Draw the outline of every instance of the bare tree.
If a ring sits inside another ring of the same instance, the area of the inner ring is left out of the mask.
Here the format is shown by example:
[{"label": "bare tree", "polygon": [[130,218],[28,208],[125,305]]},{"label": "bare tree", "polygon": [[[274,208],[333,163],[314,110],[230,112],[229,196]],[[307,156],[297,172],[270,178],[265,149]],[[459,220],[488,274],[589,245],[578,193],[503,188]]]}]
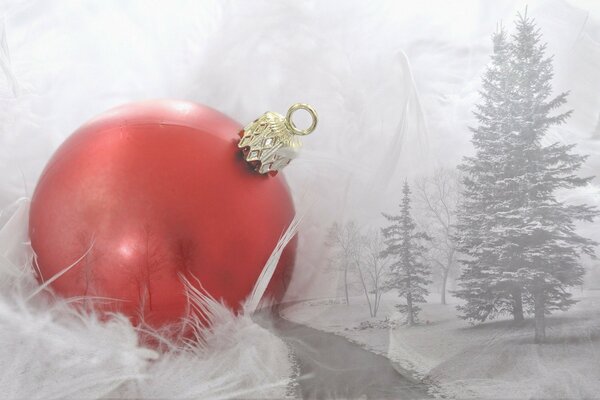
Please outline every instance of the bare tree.
[{"label": "bare tree", "polygon": [[355,267],[360,260],[361,244],[360,229],[354,221],[340,223],[334,223],[329,232],[328,239],[328,244],[332,246],[336,251],[332,264],[343,272],[343,278],[346,304],[349,305],[349,293],[348,289],[349,283],[350,273],[353,267]]},{"label": "bare tree", "polygon": [[433,175],[419,179],[415,183],[415,193],[419,201],[419,205],[423,214],[423,219],[420,224],[422,229],[432,239],[429,245],[429,250],[425,257],[427,261],[436,266],[440,274],[441,282],[441,303],[446,305],[446,288],[449,276],[457,263],[457,249],[454,237],[454,227],[456,223],[458,206],[460,201],[460,176],[457,170],[446,168],[439,168],[434,171]]},{"label": "bare tree", "polygon": [[361,284],[368,304],[371,317],[376,317],[378,312],[382,295],[386,289],[384,285],[385,275],[389,267],[389,263],[382,255],[385,248],[385,243],[379,231],[369,231],[367,235],[361,236],[360,247],[360,251],[355,253],[355,257],[358,257],[355,262]]}]

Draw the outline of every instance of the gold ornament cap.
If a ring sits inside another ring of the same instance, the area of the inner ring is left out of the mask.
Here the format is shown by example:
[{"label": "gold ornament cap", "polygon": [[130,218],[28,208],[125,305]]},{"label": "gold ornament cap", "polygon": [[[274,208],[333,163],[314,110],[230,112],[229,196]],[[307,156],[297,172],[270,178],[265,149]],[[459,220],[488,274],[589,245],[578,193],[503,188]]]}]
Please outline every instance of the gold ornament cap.
[{"label": "gold ornament cap", "polygon": [[[296,157],[299,149],[302,145],[298,137],[307,135],[313,132],[317,126],[318,118],[316,111],[309,104],[297,103],[290,107],[285,117],[275,112],[267,112],[251,123],[247,125],[241,133],[241,138],[237,146],[242,150],[243,158],[259,173],[274,175],[290,163],[292,159]],[[296,110],[305,110],[310,116],[312,121],[309,127],[305,129],[298,129],[291,118]]]}]

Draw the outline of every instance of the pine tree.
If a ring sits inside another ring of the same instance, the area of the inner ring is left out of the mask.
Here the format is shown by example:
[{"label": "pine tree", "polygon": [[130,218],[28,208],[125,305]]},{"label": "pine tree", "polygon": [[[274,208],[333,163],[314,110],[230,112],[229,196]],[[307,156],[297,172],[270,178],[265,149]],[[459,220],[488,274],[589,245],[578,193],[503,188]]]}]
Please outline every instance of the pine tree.
[{"label": "pine tree", "polygon": [[557,191],[587,185],[592,178],[581,178],[575,174],[587,157],[571,153],[574,146],[555,143],[546,146],[543,140],[549,128],[565,123],[571,111],[552,115],[554,111],[566,103],[567,92],[552,98],[551,82],[553,75],[552,58],[545,55],[546,47],[532,19],[519,15],[512,41],[505,46],[503,61],[494,88],[487,86],[484,77],[483,104],[477,114],[479,125],[474,131],[473,142],[477,154],[464,162],[466,198],[459,220],[460,248],[467,255],[458,295],[467,301],[461,309],[465,318],[482,321],[512,307],[513,312],[520,302],[534,312],[536,323],[535,342],[545,341],[545,315],[556,309],[567,310],[574,302],[567,288],[581,284],[584,270],[578,258],[584,254],[592,255],[596,243],[577,234],[574,227],[578,220],[591,221],[598,212],[595,208],[584,205],[569,205],[556,198]]},{"label": "pine tree", "polygon": [[426,302],[425,297],[428,293],[427,285],[432,282],[428,279],[430,273],[429,269],[422,261],[422,256],[425,249],[421,242],[428,239],[423,233],[416,232],[416,225],[411,215],[411,193],[409,185],[405,180],[403,188],[403,197],[399,216],[394,216],[383,213],[384,217],[389,221],[390,225],[382,229],[385,246],[382,256],[391,258],[389,278],[385,285],[386,289],[397,289],[399,297],[404,299],[406,303],[397,306],[398,310],[407,315],[407,324],[411,326],[418,322],[418,315],[421,309],[418,304]]},{"label": "pine tree", "polygon": [[581,178],[575,174],[588,157],[570,153],[574,146],[555,143],[544,146],[543,138],[551,126],[563,124],[570,115],[571,111],[552,116],[551,112],[566,103],[567,92],[551,98],[551,82],[553,75],[552,57],[545,57],[546,44],[541,42],[541,35],[533,20],[523,16],[517,22],[510,68],[515,72],[515,118],[519,123],[519,134],[513,136],[513,156],[516,173],[512,181],[520,208],[512,211],[515,224],[512,234],[519,246],[520,267],[516,275],[527,290],[528,296],[533,303],[535,318],[535,342],[543,342],[545,338],[545,315],[554,310],[565,310],[575,303],[567,288],[581,284],[584,273],[580,260],[582,254],[592,255],[597,244],[591,240],[578,235],[575,230],[576,221],[592,221],[597,214],[597,209],[586,205],[568,205],[556,198],[556,191],[587,185],[593,177]]},{"label": "pine tree", "polygon": [[460,261],[463,266],[458,289],[453,294],[467,301],[458,308],[464,319],[481,322],[501,314],[511,313],[516,321],[523,320],[522,287],[514,274],[518,268],[511,260],[512,241],[503,228],[503,224],[510,226],[511,222],[501,217],[513,208],[513,196],[508,190],[509,181],[505,179],[510,175],[509,144],[507,139],[514,128],[511,121],[513,76],[510,66],[510,45],[505,32],[502,28],[493,35],[493,53],[490,64],[484,75],[481,92],[482,102],[476,106],[475,115],[480,125],[472,129],[473,135],[472,142],[476,151],[475,156],[466,158],[460,167],[463,172],[463,200],[458,212],[457,237],[457,248],[464,255]]}]

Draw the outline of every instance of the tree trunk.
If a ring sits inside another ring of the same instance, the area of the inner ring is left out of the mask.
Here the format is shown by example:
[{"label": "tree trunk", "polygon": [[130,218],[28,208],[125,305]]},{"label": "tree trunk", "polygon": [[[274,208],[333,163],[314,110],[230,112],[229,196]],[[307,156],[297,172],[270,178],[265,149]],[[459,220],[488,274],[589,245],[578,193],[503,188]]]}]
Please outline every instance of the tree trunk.
[{"label": "tree trunk", "polygon": [[344,282],[345,296],[346,304],[348,307],[349,303],[348,284],[347,279],[348,267],[347,265],[344,269]]},{"label": "tree trunk", "polygon": [[375,316],[376,318],[379,307],[381,298],[381,292],[379,288],[376,288],[375,298],[374,311],[374,318]]},{"label": "tree trunk", "polygon": [[545,301],[543,289],[539,288],[534,295],[534,304],[535,326],[535,332],[534,343],[544,343],[546,339],[545,324]]},{"label": "tree trunk", "polygon": [[359,275],[363,289],[363,290],[368,304],[370,316],[374,318],[374,311],[370,298],[367,286],[366,285],[362,271],[360,267],[357,267],[358,271],[359,271]]},{"label": "tree trunk", "polygon": [[414,324],[413,306],[412,302],[412,298],[410,293],[408,293],[407,296],[407,323],[409,326],[413,326]]},{"label": "tree trunk", "polygon": [[513,290],[512,294],[513,300],[513,317],[515,322],[519,322],[524,321],[523,305],[522,298],[522,292],[520,288],[516,288],[518,289]]},{"label": "tree trunk", "polygon": [[444,268],[443,276],[441,288],[441,302],[442,306],[447,304],[446,299],[446,289],[449,272],[449,267],[445,269]]}]

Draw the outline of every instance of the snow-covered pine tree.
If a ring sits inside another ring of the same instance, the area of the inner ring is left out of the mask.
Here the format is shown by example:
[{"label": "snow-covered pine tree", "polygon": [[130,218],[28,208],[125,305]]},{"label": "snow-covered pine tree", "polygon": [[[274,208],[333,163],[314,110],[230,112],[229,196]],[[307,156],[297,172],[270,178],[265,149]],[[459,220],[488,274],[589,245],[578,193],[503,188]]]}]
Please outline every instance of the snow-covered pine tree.
[{"label": "snow-covered pine tree", "polygon": [[532,19],[519,15],[511,49],[510,67],[514,75],[514,89],[511,115],[516,130],[511,136],[512,152],[510,156],[514,172],[511,178],[512,192],[519,204],[508,215],[513,224],[510,233],[516,244],[514,250],[520,265],[517,275],[533,304],[535,319],[535,340],[542,343],[545,339],[545,315],[554,310],[565,310],[575,303],[567,288],[581,284],[585,272],[579,257],[585,254],[592,255],[597,243],[576,233],[576,221],[591,221],[598,213],[596,208],[585,205],[569,205],[556,198],[557,191],[588,185],[592,177],[583,178],[575,175],[587,157],[571,153],[574,146],[555,143],[546,145],[543,140],[549,128],[564,123],[572,111],[554,115],[550,113],[566,103],[567,93],[562,93],[555,97],[551,95],[553,72],[552,57],[545,56],[546,44],[541,42],[541,35]]},{"label": "snow-covered pine tree", "polygon": [[398,216],[383,214],[390,223],[390,225],[382,229],[385,246],[382,256],[391,258],[389,278],[385,284],[385,289],[397,289],[399,297],[405,299],[405,304],[396,305],[400,312],[406,314],[407,324],[413,326],[418,320],[418,315],[420,311],[418,304],[426,302],[425,296],[429,293],[427,286],[432,282],[427,278],[431,275],[428,266],[424,264],[422,255],[425,250],[422,241],[428,239],[426,235],[416,231],[416,225],[411,215],[411,193],[409,185],[405,180],[403,188],[403,195],[400,212]]},{"label": "snow-covered pine tree", "polygon": [[[533,309],[536,320],[536,342],[545,340],[545,315],[556,309],[565,310],[575,303],[566,289],[581,283],[584,271],[579,261],[581,254],[592,254],[596,243],[577,234],[574,226],[578,220],[591,221],[598,211],[585,205],[569,205],[557,199],[557,191],[587,185],[591,178],[581,178],[575,174],[587,157],[570,153],[574,146],[555,143],[546,145],[543,140],[549,128],[565,122],[571,112],[550,115],[566,102],[566,92],[552,98],[551,82],[553,75],[552,58],[545,55],[546,45],[541,42],[541,36],[532,19],[519,15],[516,24],[517,31],[510,44],[499,33],[495,37],[494,55],[498,54],[497,41],[503,43],[503,63],[494,66],[494,60],[484,79],[483,102],[478,108],[479,125],[474,131],[473,142],[476,152],[474,157],[466,159],[462,167],[465,172],[465,201],[460,213],[458,226],[460,249],[466,256],[457,295],[467,301],[461,308],[465,318],[481,321],[507,309],[507,299],[511,298],[513,315],[522,297],[527,309]],[[496,79],[495,84],[490,84],[490,77]]]},{"label": "snow-covered pine tree", "polygon": [[470,129],[473,133],[472,143],[475,148],[475,156],[466,158],[460,167],[463,172],[463,199],[458,211],[456,231],[457,248],[462,254],[460,261],[463,267],[458,282],[459,289],[453,293],[466,302],[458,307],[462,318],[472,321],[482,322],[499,314],[511,313],[516,321],[523,320],[522,287],[516,276],[517,265],[513,259],[513,241],[507,228],[511,226],[512,220],[503,217],[515,207],[513,195],[509,190],[512,169],[509,157],[510,142],[509,137],[515,130],[512,119],[512,94],[514,79],[510,66],[510,45],[505,31],[501,27],[493,36],[493,52],[490,63],[482,79],[481,103],[476,106],[477,127]]}]

